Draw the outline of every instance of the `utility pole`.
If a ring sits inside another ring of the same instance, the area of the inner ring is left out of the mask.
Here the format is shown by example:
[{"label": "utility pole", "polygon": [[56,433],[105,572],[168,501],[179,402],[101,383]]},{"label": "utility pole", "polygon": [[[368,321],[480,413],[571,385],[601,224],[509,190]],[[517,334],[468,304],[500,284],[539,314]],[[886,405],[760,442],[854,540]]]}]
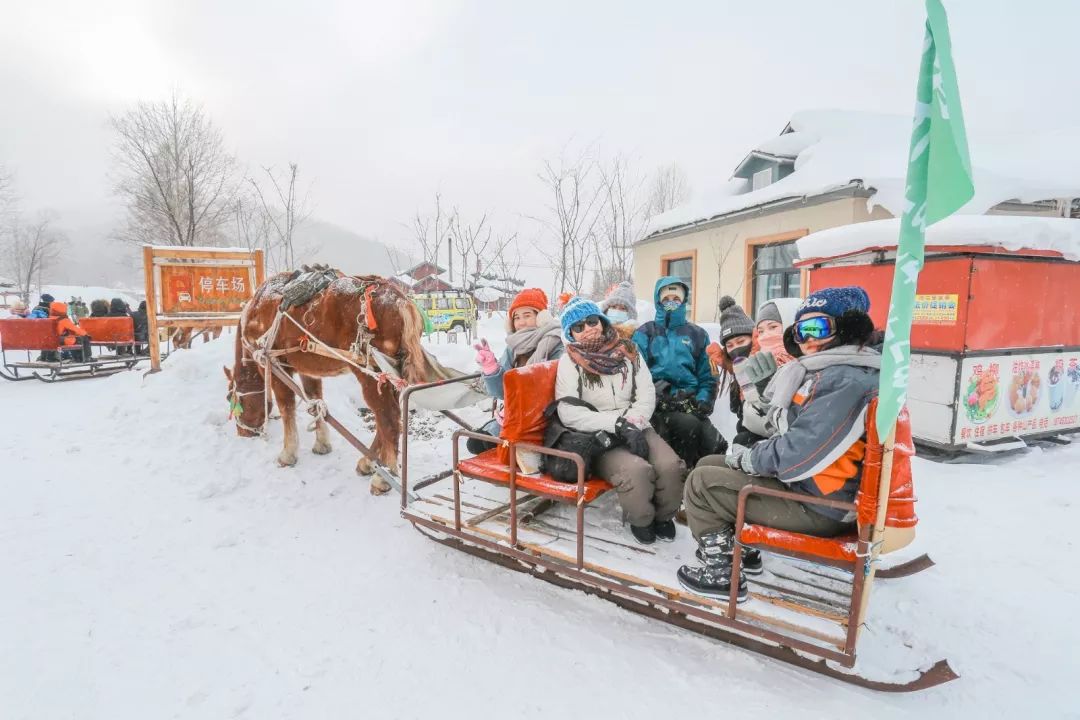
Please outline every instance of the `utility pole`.
[{"label": "utility pole", "polygon": [[447,236],[448,254],[448,273],[450,286],[453,286],[453,240],[452,236]]}]

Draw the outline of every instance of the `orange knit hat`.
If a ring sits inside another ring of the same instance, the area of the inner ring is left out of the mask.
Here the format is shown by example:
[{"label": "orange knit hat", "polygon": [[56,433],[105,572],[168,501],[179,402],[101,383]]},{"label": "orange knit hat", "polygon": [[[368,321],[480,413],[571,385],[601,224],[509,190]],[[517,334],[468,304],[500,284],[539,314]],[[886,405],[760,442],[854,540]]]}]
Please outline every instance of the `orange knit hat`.
[{"label": "orange knit hat", "polygon": [[514,297],[509,309],[509,314],[511,318],[515,310],[526,307],[535,309],[538,313],[548,308],[548,299],[544,291],[539,288],[525,288]]}]

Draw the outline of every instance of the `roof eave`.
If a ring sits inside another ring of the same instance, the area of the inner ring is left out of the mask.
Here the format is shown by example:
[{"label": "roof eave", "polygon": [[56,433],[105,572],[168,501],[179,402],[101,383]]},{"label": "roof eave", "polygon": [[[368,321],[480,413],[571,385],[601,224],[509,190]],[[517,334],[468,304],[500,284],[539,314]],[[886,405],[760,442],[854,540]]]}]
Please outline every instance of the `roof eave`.
[{"label": "roof eave", "polygon": [[780,198],[737,210],[658,230],[638,241],[635,245],[643,245],[651,242],[737,221],[748,215],[764,215],[784,210],[793,205],[805,205],[816,204],[846,197],[871,197],[875,191],[871,188],[866,188],[860,180],[853,180],[849,184],[820,193]]}]

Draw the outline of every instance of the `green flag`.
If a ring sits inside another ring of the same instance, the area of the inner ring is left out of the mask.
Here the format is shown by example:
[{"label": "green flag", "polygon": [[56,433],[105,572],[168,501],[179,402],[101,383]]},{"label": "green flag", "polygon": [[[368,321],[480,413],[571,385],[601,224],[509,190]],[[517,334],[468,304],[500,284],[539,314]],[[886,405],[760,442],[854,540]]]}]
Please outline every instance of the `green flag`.
[{"label": "green flag", "polygon": [[889,431],[906,399],[910,359],[910,335],[918,274],[923,266],[925,228],[958,210],[974,195],[966,136],[945,11],[940,0],[926,0],[927,18],[907,173],[904,211],[902,215],[880,378],[877,426],[883,437]]}]

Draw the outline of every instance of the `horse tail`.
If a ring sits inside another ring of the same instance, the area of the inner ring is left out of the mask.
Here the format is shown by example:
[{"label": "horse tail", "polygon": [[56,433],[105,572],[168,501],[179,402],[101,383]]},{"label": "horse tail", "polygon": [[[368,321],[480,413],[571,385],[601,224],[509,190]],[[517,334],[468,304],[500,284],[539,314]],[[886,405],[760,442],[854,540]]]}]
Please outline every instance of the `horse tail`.
[{"label": "horse tail", "polygon": [[403,321],[402,341],[405,357],[403,372],[406,381],[410,384],[419,384],[440,379],[435,369],[430,363],[421,343],[424,326],[423,318],[419,310],[409,298],[403,297],[402,317]]}]

